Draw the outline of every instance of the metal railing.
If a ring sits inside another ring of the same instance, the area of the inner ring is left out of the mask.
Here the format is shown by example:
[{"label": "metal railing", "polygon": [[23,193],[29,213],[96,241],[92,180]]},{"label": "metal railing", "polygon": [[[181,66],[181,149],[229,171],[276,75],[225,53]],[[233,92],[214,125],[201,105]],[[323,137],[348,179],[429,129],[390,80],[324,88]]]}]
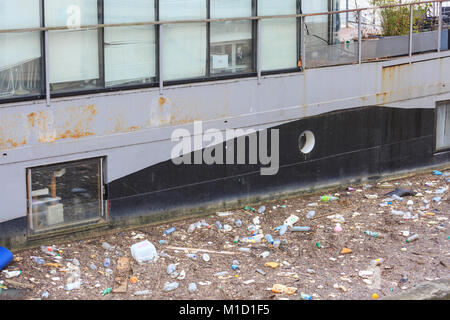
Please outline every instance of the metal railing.
[{"label": "metal railing", "polygon": [[[44,27],[0,30],[0,34],[9,33],[44,32],[44,68],[46,77],[45,94],[48,106],[50,103],[49,62],[49,32],[66,30],[79,31],[91,29],[138,26],[160,26],[157,47],[159,51],[159,88],[162,95],[164,84],[162,62],[163,57],[162,32],[164,25],[174,24],[209,23],[231,21],[256,21],[257,25],[256,32],[256,71],[258,83],[260,83],[262,75],[261,64],[261,21],[271,19],[283,19],[294,18],[299,19],[300,23],[299,35],[300,39],[300,58],[302,69],[353,63],[361,64],[368,61],[380,59],[387,59],[398,56],[407,56],[411,58],[413,54],[428,51],[435,51],[448,50],[450,44],[442,40],[442,32],[449,33],[448,18],[445,26],[443,22],[442,3],[450,3],[448,0],[435,0],[433,1],[420,1],[408,3],[326,12],[305,14],[297,14],[262,16],[209,19],[197,19],[166,21],[151,21],[132,23],[125,23],[82,25],[75,28],[68,26]],[[372,56],[366,52],[373,40],[363,39],[363,32],[362,13],[366,12],[389,9],[401,8],[402,6],[410,9],[410,26],[408,35],[401,35],[401,39],[379,36],[376,43],[378,48],[382,43],[384,38],[387,46],[394,41],[404,41],[407,36],[407,52],[400,50],[402,54],[385,55],[376,53]],[[324,41],[327,45],[318,46],[313,51],[314,45],[309,46],[308,39],[311,32],[308,28],[308,21],[320,16],[327,16],[329,22],[333,20],[329,18],[345,14],[348,18],[349,13],[355,14],[356,20],[356,42],[342,42],[328,43]],[[414,41],[419,39],[414,33],[414,21],[413,16],[414,6],[434,4],[438,6],[437,29],[431,31],[436,34],[437,46],[414,52]],[[338,58],[332,59],[333,54]]]}]

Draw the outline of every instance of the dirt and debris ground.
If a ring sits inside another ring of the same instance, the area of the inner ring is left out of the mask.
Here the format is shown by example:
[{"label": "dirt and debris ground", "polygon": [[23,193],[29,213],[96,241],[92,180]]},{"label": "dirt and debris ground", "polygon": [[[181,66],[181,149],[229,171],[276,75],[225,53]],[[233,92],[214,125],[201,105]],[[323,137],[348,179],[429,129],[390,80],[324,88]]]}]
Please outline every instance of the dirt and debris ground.
[{"label": "dirt and debris ground", "polygon": [[[247,299],[251,300],[290,299],[302,299],[301,293],[311,295],[313,300],[371,299],[374,293],[380,297],[398,294],[424,281],[448,277],[450,264],[449,191],[444,189],[442,194],[436,194],[439,189],[448,187],[446,172],[440,176],[428,174],[365,186],[348,186],[327,194],[337,194],[339,201],[321,202],[323,193],[266,203],[266,212],[262,214],[241,208],[231,211],[232,215],[220,218],[217,214],[155,226],[138,228],[92,239],[56,245],[61,251],[62,260],[56,260],[41,252],[40,248],[18,252],[7,270],[21,270],[23,275],[9,279],[34,288],[20,291],[14,299],[41,299],[44,291],[49,293],[48,299],[82,299],[86,300],[135,299],[211,299],[218,300]],[[114,275],[105,274],[104,257],[111,258],[111,268],[114,272],[119,257],[129,257],[131,266],[130,276],[138,278],[138,283],[128,283],[127,292],[102,295],[103,290],[114,287]],[[269,247],[266,241],[252,244],[234,243],[235,236],[250,237],[247,227],[258,216],[261,230],[282,240],[280,248]],[[130,246],[146,239],[154,244],[160,256],[156,262],[140,265],[131,257]],[[80,289],[66,291],[64,287],[71,274],[66,267],[72,258],[79,259],[82,284]],[[424,196],[405,196],[403,201],[393,200],[389,206],[380,206],[385,194],[399,187],[410,189]],[[299,216],[295,226],[311,226],[311,232],[286,232],[282,237],[274,228],[281,225],[291,215]],[[177,272],[185,271],[185,279],[179,280],[168,275],[166,269],[171,262],[177,264]],[[292,295],[274,293],[271,289],[275,283],[298,289]],[[209,250],[210,262],[202,260],[203,251],[197,251],[196,261],[185,255],[193,249]],[[211,227],[199,227],[190,235],[187,231],[189,225],[204,219]],[[39,256],[49,263],[60,263],[61,267],[38,265],[30,256]],[[0,279],[3,289],[0,299],[8,299],[8,288],[7,280],[2,273]],[[337,220],[328,217],[337,214],[343,216],[342,232],[334,232]],[[165,282],[179,282],[179,288],[169,292],[163,290]],[[390,213],[392,209],[411,212],[411,219]],[[232,226],[232,231],[218,231],[215,221]],[[370,260],[384,258],[382,265],[370,266]],[[188,292],[188,284],[196,282],[197,289],[194,293]],[[173,225],[177,230],[166,237],[163,232]],[[417,233],[420,239],[410,243],[404,240]],[[376,238],[365,234],[366,230],[380,233],[381,237]],[[113,251],[102,249],[104,241],[115,247]],[[239,261],[239,270],[232,270],[233,259]],[[268,262],[277,262],[279,267],[273,268],[264,265]],[[310,220],[305,216],[312,209],[316,215]],[[250,253],[238,251],[242,246],[251,248]],[[239,228],[233,222],[240,218],[244,225]],[[135,295],[134,292],[148,290],[147,295]],[[343,248],[351,249],[352,253],[340,254]],[[258,255],[269,250],[269,257],[263,258]],[[227,275],[217,277],[216,273],[227,271]],[[98,268],[95,272],[89,268],[92,263]],[[168,244],[160,245],[159,240],[167,240]],[[431,200],[438,196],[443,198],[438,202]],[[173,249],[173,247],[189,248],[187,250]],[[412,206],[407,205],[408,200],[414,201]],[[256,269],[262,270],[266,275],[259,274]],[[317,202],[317,206],[307,206]]]}]

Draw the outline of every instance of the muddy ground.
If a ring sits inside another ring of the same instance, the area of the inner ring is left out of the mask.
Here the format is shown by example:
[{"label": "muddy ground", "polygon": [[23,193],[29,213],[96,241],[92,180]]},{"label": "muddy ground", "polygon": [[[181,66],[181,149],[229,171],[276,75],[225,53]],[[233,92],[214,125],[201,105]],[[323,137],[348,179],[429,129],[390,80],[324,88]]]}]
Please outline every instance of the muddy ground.
[{"label": "muddy ground", "polygon": [[[4,274],[0,275],[3,287],[0,299],[42,299],[42,292],[47,291],[49,300],[72,299],[96,300],[127,299],[212,299],[217,300],[248,299],[252,300],[289,299],[302,299],[302,293],[312,296],[312,300],[373,299],[373,293],[380,297],[394,295],[409,289],[424,281],[449,277],[450,257],[449,203],[447,190],[437,195],[438,190],[448,186],[446,172],[440,176],[428,174],[371,185],[345,187],[326,194],[336,194],[340,200],[321,202],[322,193],[267,203],[264,215],[244,208],[230,211],[232,215],[221,217],[214,213],[203,218],[194,218],[173,223],[139,228],[92,239],[56,245],[61,251],[59,261],[41,252],[40,248],[18,252],[7,270],[21,270],[23,275],[10,279],[33,289],[15,291],[10,288],[22,286],[8,284]],[[121,257],[129,257],[131,267],[130,275],[138,279],[137,283],[129,283],[126,293],[101,294],[106,288],[113,288],[117,259]],[[260,243],[233,243],[236,236],[243,238],[251,235],[247,227],[255,217],[259,217],[261,230],[283,241],[279,248],[273,248],[264,240]],[[154,244],[160,256],[156,262],[140,265],[131,257],[130,246],[146,239]],[[67,291],[63,288],[71,276],[69,267],[74,257],[79,260],[82,285],[80,289]],[[399,187],[410,189],[424,196],[404,196],[403,201],[393,200],[389,206],[380,206],[385,194]],[[286,232],[282,237],[274,228],[281,225],[292,214],[300,218],[293,226],[311,226],[311,232]],[[170,263],[178,264],[176,272],[185,271],[185,279],[173,279],[166,270]],[[274,293],[271,289],[276,283],[297,289],[294,294]],[[202,259],[203,251],[197,251],[196,261],[185,255],[193,249],[209,250],[210,261],[206,262]],[[198,228],[190,235],[187,231],[189,225],[203,219],[211,226]],[[327,217],[337,214],[343,216],[342,232],[333,231],[338,221]],[[59,262],[62,266],[39,265],[30,256],[39,256],[47,263]],[[163,290],[165,282],[179,282],[179,288],[169,292]],[[232,231],[218,231],[215,221],[232,226]],[[411,212],[411,218],[392,214],[391,209]],[[104,260],[110,257],[112,276],[105,273]],[[407,244],[406,239],[413,234],[419,234],[418,240]],[[370,260],[383,258],[380,266],[370,266]],[[177,230],[166,237],[163,232],[173,225]],[[115,247],[111,252],[101,247],[104,241]],[[192,293],[188,291],[188,284],[196,282],[197,290]],[[381,233],[377,238],[364,234],[366,230]],[[232,270],[233,259],[239,261],[239,270]],[[305,216],[312,209],[316,215],[310,220]],[[278,262],[277,268],[265,266],[267,262]],[[147,295],[134,295],[138,291],[149,290]],[[244,225],[239,228],[234,224],[240,218]],[[243,247],[251,248],[250,253],[238,251]],[[271,252],[266,258],[259,256],[264,251]],[[341,254],[343,248],[351,249],[351,253]],[[223,270],[229,273],[223,276],[215,275]],[[97,270],[89,269],[90,264],[95,264]],[[439,202],[431,200],[438,196],[442,198]],[[167,240],[168,244],[160,244],[158,240]],[[412,207],[407,205],[408,199],[413,201]],[[183,251],[172,247],[190,248]],[[257,273],[258,268],[266,274]],[[314,207],[307,204],[318,203]]]}]

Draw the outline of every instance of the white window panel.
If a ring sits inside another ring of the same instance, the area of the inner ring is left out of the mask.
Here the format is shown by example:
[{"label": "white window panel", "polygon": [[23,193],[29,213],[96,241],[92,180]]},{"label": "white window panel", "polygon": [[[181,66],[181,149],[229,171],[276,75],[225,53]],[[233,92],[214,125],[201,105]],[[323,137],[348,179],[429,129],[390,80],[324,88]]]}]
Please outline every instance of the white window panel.
[{"label": "white window panel", "polygon": [[[284,18],[282,19],[262,19],[261,24],[261,67],[263,71],[277,70],[284,69],[288,69],[297,67],[297,23],[295,18]],[[258,0],[258,15],[263,16],[280,15],[297,14],[297,0]]]},{"label": "white window panel", "polygon": [[[155,28],[153,25],[143,26],[117,27],[105,28],[104,38],[105,46],[105,80],[107,85],[117,83],[135,80],[153,78],[156,74],[156,59]],[[147,22],[155,20],[155,5],[154,1],[144,0],[104,0],[105,24],[122,23]]]},{"label": "white window panel", "polygon": [[[12,68],[13,67],[41,57],[41,49],[40,34],[37,32],[26,33],[0,34],[0,71]],[[6,1],[4,0],[0,2],[0,29],[10,29],[31,28],[40,27],[40,0],[22,0]]]},{"label": "white window panel", "polygon": [[[163,80],[169,80],[186,79],[204,76],[206,75],[206,47],[207,43],[206,34],[206,23],[190,23],[186,24],[163,25]],[[161,0],[159,4],[160,8],[160,21],[196,19],[206,19],[206,0]]]},{"label": "white window panel", "polygon": [[[50,83],[57,83],[95,79],[99,78],[99,66],[98,29],[78,31],[73,30],[61,31],[53,31],[49,32]],[[79,8],[80,18],[79,20],[81,25],[94,25],[98,24],[97,0],[79,0],[74,2],[73,0],[45,0],[45,22],[47,27],[58,26],[66,26],[68,22],[73,17],[74,11],[69,10],[75,6]]]}]

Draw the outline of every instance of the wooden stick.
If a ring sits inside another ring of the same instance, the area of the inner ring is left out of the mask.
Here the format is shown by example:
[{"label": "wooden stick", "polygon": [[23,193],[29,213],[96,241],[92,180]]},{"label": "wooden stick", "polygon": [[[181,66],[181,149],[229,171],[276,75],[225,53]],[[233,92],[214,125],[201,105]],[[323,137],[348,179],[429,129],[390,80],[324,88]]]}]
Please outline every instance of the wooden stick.
[{"label": "wooden stick", "polygon": [[215,251],[204,249],[189,248],[181,247],[175,247],[170,246],[166,247],[166,248],[174,250],[179,250],[186,251],[184,250],[191,251],[198,251],[210,253],[225,254],[231,255],[240,254],[240,252],[219,251]]}]

